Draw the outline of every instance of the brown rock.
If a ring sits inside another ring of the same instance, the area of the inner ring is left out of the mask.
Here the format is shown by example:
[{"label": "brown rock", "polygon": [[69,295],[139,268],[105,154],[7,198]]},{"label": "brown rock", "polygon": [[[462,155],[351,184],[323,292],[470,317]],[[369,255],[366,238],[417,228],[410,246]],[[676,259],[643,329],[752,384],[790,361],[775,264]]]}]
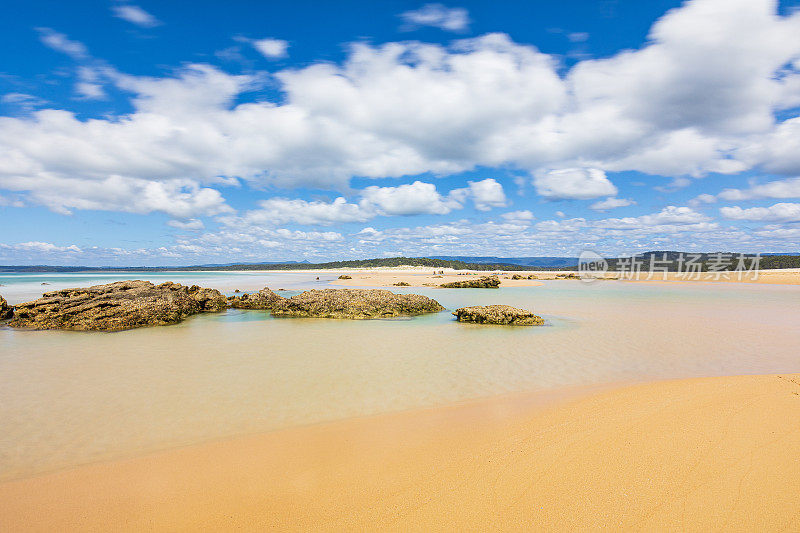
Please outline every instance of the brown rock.
[{"label": "brown rock", "polygon": [[273,316],[294,317],[309,317],[351,319],[370,319],[403,316],[409,316],[443,311],[444,307],[431,298],[415,294],[396,294],[386,290],[372,289],[324,289],[307,291],[289,298],[281,298],[274,303],[272,309]]},{"label": "brown rock", "polygon": [[456,310],[453,314],[461,322],[468,322],[488,324],[517,325],[543,325],[544,321],[542,317],[536,315],[529,311],[505,305],[491,305],[489,306],[476,306],[460,308]]},{"label": "brown rock", "polygon": [[6,300],[0,295],[0,320],[4,320],[12,318],[13,314],[13,307],[9,306]]},{"label": "brown rock", "polygon": [[107,331],[117,331],[141,327],[172,324],[179,322],[184,318],[198,313],[221,311],[227,308],[226,299],[219,291],[195,286],[188,287],[168,281],[157,286],[147,281],[134,280],[118,282],[86,288],[67,289],[45,293],[40,299],[17,306],[10,326],[23,328]]},{"label": "brown rock", "polygon": [[277,295],[267,287],[254,294],[249,294],[245,293],[240,296],[233,296],[228,298],[228,305],[233,308],[244,309],[262,309],[264,310],[271,309],[272,305],[276,300],[283,299]]},{"label": "brown rock", "polygon": [[483,276],[477,279],[473,279],[462,281],[456,281],[442,284],[438,287],[445,288],[499,288],[500,284],[500,279],[496,276]]}]

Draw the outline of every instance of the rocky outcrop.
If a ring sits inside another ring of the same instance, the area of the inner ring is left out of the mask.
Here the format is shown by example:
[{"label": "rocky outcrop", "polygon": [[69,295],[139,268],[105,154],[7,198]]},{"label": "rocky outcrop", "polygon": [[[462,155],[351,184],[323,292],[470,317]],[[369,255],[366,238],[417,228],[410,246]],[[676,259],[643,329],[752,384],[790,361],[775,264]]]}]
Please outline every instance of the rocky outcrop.
[{"label": "rocky outcrop", "polygon": [[9,326],[36,329],[53,329],[99,331],[117,331],[141,327],[174,324],[189,316],[199,313],[221,311],[227,308],[226,298],[217,290],[193,286],[189,287],[170,282],[158,285],[145,281],[136,280],[118,282],[86,288],[67,289],[45,293],[40,299],[16,306],[14,316]]},{"label": "rocky outcrop", "polygon": [[340,280],[345,280],[352,279],[352,277],[348,275],[341,275],[337,278]]},{"label": "rocky outcrop", "polygon": [[453,314],[461,322],[467,322],[487,324],[518,325],[543,325],[544,321],[542,317],[536,315],[529,311],[505,305],[491,305],[489,306],[476,306],[460,308],[456,310]]},{"label": "rocky outcrop", "polygon": [[6,300],[0,295],[0,320],[4,320],[9,319],[13,316],[13,308],[9,306]]},{"label": "rocky outcrop", "polygon": [[266,310],[271,309],[273,304],[277,300],[285,299],[272,292],[269,288],[265,287],[258,292],[253,294],[249,294],[245,293],[240,296],[233,296],[228,298],[228,305],[233,308],[244,309],[259,309]]},{"label": "rocky outcrop", "polygon": [[272,304],[272,315],[284,317],[307,317],[353,319],[370,319],[417,315],[442,311],[444,307],[431,298],[415,294],[396,294],[386,290],[372,289],[324,289],[307,291],[289,298],[281,298]]},{"label": "rocky outcrop", "polygon": [[395,286],[399,286],[406,287],[410,286],[410,284],[406,282],[402,281],[392,284]]},{"label": "rocky outcrop", "polygon": [[500,279],[496,276],[483,276],[479,278],[461,281],[458,281],[441,284],[438,287],[445,288],[499,288],[500,284]]}]

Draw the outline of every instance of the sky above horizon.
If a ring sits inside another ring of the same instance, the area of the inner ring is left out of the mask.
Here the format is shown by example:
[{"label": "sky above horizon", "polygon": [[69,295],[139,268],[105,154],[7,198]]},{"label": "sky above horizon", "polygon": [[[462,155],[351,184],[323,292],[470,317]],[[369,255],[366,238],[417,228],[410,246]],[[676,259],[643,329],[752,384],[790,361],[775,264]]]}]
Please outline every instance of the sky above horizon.
[{"label": "sky above horizon", "polygon": [[800,239],[800,1],[751,0],[508,2],[314,1],[281,2],[25,1],[4,2],[0,41],[0,264],[164,265],[295,260],[321,261],[402,255],[575,256],[586,250],[614,256],[653,250],[760,252],[797,252]]}]

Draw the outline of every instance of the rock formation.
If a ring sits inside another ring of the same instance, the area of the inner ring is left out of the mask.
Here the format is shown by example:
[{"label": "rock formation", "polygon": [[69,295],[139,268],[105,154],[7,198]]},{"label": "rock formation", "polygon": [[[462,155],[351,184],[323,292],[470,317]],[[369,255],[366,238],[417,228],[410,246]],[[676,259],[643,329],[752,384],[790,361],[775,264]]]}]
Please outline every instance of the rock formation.
[{"label": "rock formation", "polygon": [[402,281],[395,283],[392,285],[397,286],[410,286],[410,284],[406,282]]},{"label": "rock formation", "polygon": [[496,276],[483,276],[477,279],[473,279],[462,281],[458,281],[441,284],[438,287],[445,288],[499,288],[500,284],[500,279]]},{"label": "rock formation", "polygon": [[307,291],[289,298],[280,298],[274,302],[271,309],[273,316],[288,317],[307,317],[353,319],[370,319],[403,316],[409,316],[443,311],[444,307],[431,298],[415,294],[395,294],[387,290],[371,289],[324,289]]},{"label": "rock formation", "polygon": [[232,296],[227,299],[229,306],[233,308],[246,309],[262,309],[266,310],[271,309],[273,303],[277,300],[284,299],[266,287],[253,294],[249,294],[245,293],[240,296]]},{"label": "rock formation", "polygon": [[456,310],[453,314],[461,322],[467,322],[491,324],[518,325],[543,325],[544,321],[541,317],[536,315],[529,311],[505,305],[491,305],[489,306],[476,306],[460,308]]},{"label": "rock formation", "polygon": [[38,329],[54,329],[100,331],[117,331],[141,327],[172,324],[179,322],[185,317],[199,313],[221,311],[227,308],[227,300],[219,291],[195,286],[188,287],[168,281],[157,286],[147,281],[134,280],[118,282],[86,288],[67,289],[45,293],[42,298],[16,306],[14,316],[9,325],[15,327]]},{"label": "rock formation", "polygon": [[337,279],[344,280],[352,279],[352,277],[348,275],[340,275]]},{"label": "rock formation", "polygon": [[4,320],[9,319],[13,316],[13,308],[9,306],[6,300],[0,295],[0,320]]}]

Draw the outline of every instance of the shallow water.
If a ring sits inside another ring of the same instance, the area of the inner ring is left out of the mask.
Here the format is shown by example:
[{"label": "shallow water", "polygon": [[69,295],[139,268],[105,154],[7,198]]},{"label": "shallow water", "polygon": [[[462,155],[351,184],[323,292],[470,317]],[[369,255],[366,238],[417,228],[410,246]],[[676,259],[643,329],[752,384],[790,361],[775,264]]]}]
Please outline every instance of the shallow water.
[{"label": "shallow water", "polygon": [[[800,287],[737,284],[596,282],[553,281],[539,287],[474,290],[410,288],[396,290],[433,296],[450,310],[463,305],[503,303],[532,309],[546,318],[549,326],[534,329],[456,324],[448,312],[409,319],[354,321],[314,319],[274,319],[263,311],[238,311],[193,317],[179,325],[112,333],[0,331],[0,478],[12,478],[71,465],[238,434],[256,432],[348,417],[430,406],[505,393],[662,378],[800,371]],[[325,286],[338,275],[301,273],[126,273],[113,279],[171,280],[219,288],[227,292],[269,287],[294,289]],[[40,276],[2,275],[0,291],[13,304],[47,290],[111,281],[111,276],[49,274]]]}]

